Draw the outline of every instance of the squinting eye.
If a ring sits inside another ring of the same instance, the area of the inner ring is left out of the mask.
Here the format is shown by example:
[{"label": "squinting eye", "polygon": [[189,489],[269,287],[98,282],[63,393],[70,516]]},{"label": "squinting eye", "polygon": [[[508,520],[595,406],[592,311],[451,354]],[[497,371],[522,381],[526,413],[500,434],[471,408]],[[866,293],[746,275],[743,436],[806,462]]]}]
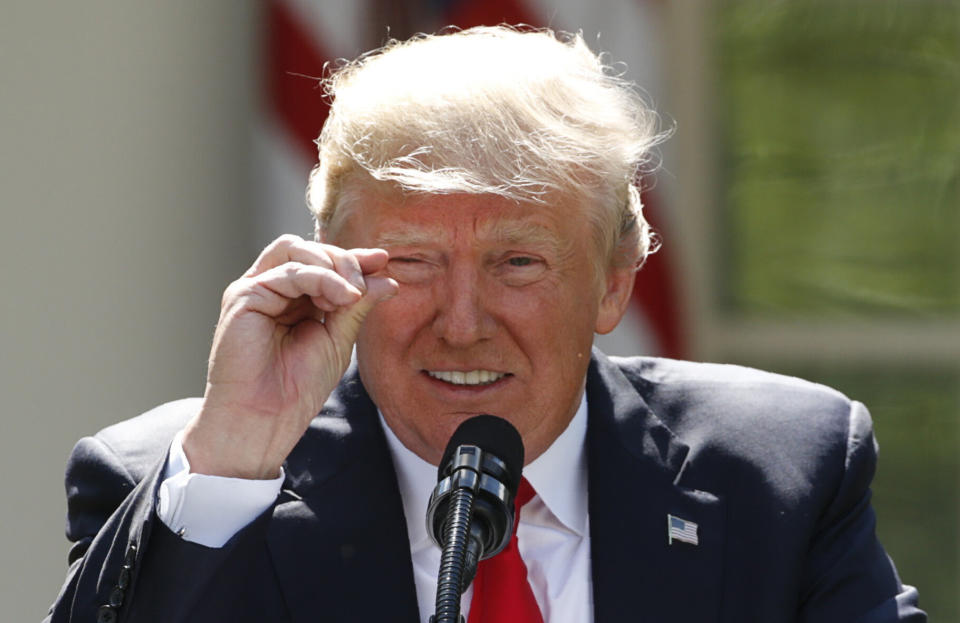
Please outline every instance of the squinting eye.
[{"label": "squinting eye", "polygon": [[391,277],[400,283],[413,284],[422,283],[428,280],[432,277],[434,270],[434,265],[429,262],[413,257],[396,257],[390,259],[388,264],[387,271]]},{"label": "squinting eye", "polygon": [[547,271],[547,264],[543,259],[535,256],[521,255],[506,257],[498,266],[497,272],[506,285],[518,287],[534,283],[543,278]]}]

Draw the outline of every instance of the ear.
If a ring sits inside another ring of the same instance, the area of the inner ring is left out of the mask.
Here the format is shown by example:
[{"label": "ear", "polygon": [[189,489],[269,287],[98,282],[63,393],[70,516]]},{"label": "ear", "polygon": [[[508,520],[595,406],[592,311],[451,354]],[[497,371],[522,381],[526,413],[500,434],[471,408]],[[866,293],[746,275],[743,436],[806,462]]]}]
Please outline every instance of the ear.
[{"label": "ear", "polygon": [[596,333],[603,334],[611,332],[617,325],[625,313],[632,293],[636,271],[633,266],[620,267],[612,266],[606,271],[605,290],[600,301],[595,329]]}]

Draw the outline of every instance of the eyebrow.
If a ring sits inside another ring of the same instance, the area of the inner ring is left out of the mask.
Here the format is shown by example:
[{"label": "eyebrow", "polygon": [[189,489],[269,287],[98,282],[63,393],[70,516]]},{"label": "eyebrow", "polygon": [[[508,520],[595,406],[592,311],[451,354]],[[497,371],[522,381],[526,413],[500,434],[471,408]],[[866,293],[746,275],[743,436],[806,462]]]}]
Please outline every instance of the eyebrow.
[{"label": "eyebrow", "polygon": [[436,241],[442,234],[442,229],[438,228],[406,227],[392,229],[382,232],[376,237],[375,241],[376,247],[384,247],[393,246],[398,247],[422,245],[432,241]]},{"label": "eyebrow", "polygon": [[[550,229],[537,223],[526,220],[498,220],[482,227],[484,237],[500,244],[531,244],[547,246],[557,253],[562,253],[572,245],[573,241],[563,241]],[[396,247],[426,245],[444,239],[446,231],[441,227],[421,227],[407,226],[388,230],[380,233],[376,238],[376,244],[381,247],[392,246]]]},{"label": "eyebrow", "polygon": [[499,221],[493,224],[490,229],[493,239],[501,243],[514,244],[518,243],[547,245],[558,252],[573,242],[563,243],[557,234],[548,228],[531,221],[523,220]]}]

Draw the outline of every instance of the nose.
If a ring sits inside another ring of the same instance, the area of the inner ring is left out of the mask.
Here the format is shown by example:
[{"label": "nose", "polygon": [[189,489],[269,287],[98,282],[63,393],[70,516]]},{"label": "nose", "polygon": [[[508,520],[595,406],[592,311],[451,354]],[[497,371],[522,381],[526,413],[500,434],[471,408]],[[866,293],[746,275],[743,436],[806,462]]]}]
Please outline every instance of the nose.
[{"label": "nose", "polygon": [[492,336],[496,328],[496,322],[489,312],[489,305],[493,302],[488,293],[483,292],[483,276],[481,270],[467,262],[453,262],[448,267],[443,278],[436,285],[435,292],[437,311],[433,324],[434,333],[449,345],[456,347],[467,347]]}]

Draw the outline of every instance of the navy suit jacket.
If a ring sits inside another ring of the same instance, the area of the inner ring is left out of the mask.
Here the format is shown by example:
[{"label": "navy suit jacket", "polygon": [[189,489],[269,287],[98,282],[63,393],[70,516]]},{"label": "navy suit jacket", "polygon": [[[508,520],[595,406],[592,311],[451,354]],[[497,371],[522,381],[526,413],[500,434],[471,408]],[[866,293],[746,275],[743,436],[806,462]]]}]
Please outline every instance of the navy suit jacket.
[{"label": "navy suit jacket", "polygon": [[[595,351],[587,376],[589,509],[595,621],[603,623],[627,621],[729,623],[926,621],[913,588],[903,585],[875,535],[869,488],[877,458],[870,418],[864,407],[823,386],[743,368],[646,358],[615,359]],[[389,451],[373,404],[352,368],[286,461],[286,480],[275,504],[219,550],[181,540],[156,518],[155,499],[169,441],[200,406],[197,398],[170,403],[80,441],[69,459],[67,536],[73,541],[68,578],[47,619],[52,622],[107,621],[392,621],[412,623],[419,619],[402,503]],[[668,514],[699,524],[699,545],[667,541]]]}]

